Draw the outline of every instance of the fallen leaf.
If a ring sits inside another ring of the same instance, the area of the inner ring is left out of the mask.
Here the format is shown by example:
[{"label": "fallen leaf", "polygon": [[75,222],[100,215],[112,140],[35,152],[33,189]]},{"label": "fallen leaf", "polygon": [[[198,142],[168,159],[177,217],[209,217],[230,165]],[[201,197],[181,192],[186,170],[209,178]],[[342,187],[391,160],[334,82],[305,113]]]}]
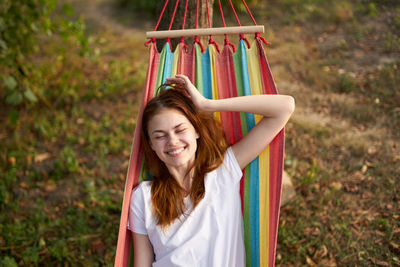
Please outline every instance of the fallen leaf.
[{"label": "fallen leaf", "polygon": [[336,262],[332,259],[323,259],[323,260],[319,262],[319,266],[330,267],[337,267],[337,266]]},{"label": "fallen leaf", "polygon": [[44,161],[50,157],[50,154],[48,153],[40,153],[42,154],[35,155],[34,160],[35,163],[39,163]]},{"label": "fallen leaf", "polygon": [[371,262],[372,262],[377,265],[382,266],[388,266],[388,267],[390,266],[389,263],[379,260],[376,259],[372,257],[370,257]]},{"label": "fallen leaf", "polygon": [[342,184],[339,182],[333,182],[331,185],[332,188],[337,190],[341,190],[342,188]]},{"label": "fallen leaf", "polygon": [[306,262],[309,266],[314,267],[314,266],[317,267],[318,265],[307,256],[306,257]]},{"label": "fallen leaf", "polygon": [[365,174],[368,168],[368,166],[367,165],[363,165],[361,169],[361,171],[364,175]]},{"label": "fallen leaf", "polygon": [[400,254],[400,245],[393,242],[391,242],[390,241],[389,246],[395,253]]},{"label": "fallen leaf", "polygon": [[325,257],[328,253],[328,250],[324,244],[319,250],[317,250],[313,257],[313,259],[317,261],[317,262],[321,259]]}]

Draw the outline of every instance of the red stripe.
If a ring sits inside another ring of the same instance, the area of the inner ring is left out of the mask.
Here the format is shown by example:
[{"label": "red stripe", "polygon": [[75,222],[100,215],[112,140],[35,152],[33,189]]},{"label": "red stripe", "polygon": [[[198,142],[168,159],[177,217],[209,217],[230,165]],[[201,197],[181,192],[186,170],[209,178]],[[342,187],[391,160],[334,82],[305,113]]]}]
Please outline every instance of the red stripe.
[{"label": "red stripe", "polygon": [[[269,182],[270,205],[269,214],[270,221],[269,226],[269,266],[275,266],[275,257],[278,229],[281,193],[282,179],[283,168],[284,130],[283,128],[269,145],[270,157],[269,166],[270,164],[269,173],[270,177]],[[262,80],[263,92],[267,94],[277,94],[277,90],[265,53],[261,40],[257,39],[257,44],[260,66],[260,70],[263,75],[261,75]]]},{"label": "red stripe", "polygon": [[151,43],[148,68],[145,87],[143,93],[141,107],[139,113],[135,131],[135,135],[130,158],[130,163],[126,181],[125,190],[122,209],[120,223],[116,255],[115,260],[115,266],[127,266],[129,259],[129,252],[131,241],[131,236],[128,232],[127,225],[129,207],[132,190],[138,181],[142,157],[142,153],[139,144],[140,138],[141,119],[144,107],[150,97],[149,92],[154,89],[155,80],[156,78],[159,59],[159,55],[156,49],[155,43]]},{"label": "red stripe", "polygon": [[[237,92],[235,71],[232,50],[226,45],[223,50],[221,54],[216,54],[216,67],[215,65],[216,72],[218,92],[218,97],[221,98],[237,97]],[[236,112],[221,112],[221,123],[225,133],[228,143],[233,144],[242,139],[242,129],[241,124],[240,113]],[[240,190],[241,199],[242,215],[243,211],[244,202],[243,204],[244,194],[244,179],[241,179],[241,183]],[[244,176],[244,170],[243,172],[243,178]]]}]

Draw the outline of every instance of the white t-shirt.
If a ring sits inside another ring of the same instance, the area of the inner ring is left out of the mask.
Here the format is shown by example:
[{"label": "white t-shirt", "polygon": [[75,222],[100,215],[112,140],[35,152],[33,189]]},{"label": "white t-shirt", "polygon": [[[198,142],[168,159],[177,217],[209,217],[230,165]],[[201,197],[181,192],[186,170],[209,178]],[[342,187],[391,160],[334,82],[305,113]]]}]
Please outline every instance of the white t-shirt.
[{"label": "white t-shirt", "polygon": [[153,267],[187,266],[194,267],[229,267],[233,266],[238,267],[245,266],[245,251],[243,237],[243,222],[241,210],[240,187],[240,180],[242,172],[231,148],[227,149],[223,163],[220,167],[205,176],[205,195],[193,211],[189,197],[184,199],[187,208],[186,215],[181,215],[180,220],[177,219],[163,231],[157,225],[152,213],[151,188],[151,181],[142,182],[132,194],[127,228],[136,233],[148,235],[150,241],[153,246],[155,257]]}]

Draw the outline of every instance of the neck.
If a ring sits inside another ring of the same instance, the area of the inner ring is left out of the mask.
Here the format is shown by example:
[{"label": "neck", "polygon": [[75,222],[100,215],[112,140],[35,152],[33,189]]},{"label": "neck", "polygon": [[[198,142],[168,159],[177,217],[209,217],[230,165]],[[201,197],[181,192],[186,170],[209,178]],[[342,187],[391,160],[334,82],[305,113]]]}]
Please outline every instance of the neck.
[{"label": "neck", "polygon": [[184,188],[186,192],[190,192],[192,180],[194,173],[193,163],[189,165],[177,167],[167,166],[168,169],[171,175],[172,175],[182,188]]}]

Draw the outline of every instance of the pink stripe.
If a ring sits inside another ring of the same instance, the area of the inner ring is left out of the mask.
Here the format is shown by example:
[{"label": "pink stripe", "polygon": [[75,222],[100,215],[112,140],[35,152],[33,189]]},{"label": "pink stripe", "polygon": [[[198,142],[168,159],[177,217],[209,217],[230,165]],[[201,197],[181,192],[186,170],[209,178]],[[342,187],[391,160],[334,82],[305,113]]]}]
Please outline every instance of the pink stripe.
[{"label": "pink stripe", "polygon": [[187,51],[187,50],[181,42],[179,45],[179,52],[178,65],[177,74],[185,74],[194,84],[195,78],[195,50],[193,45],[191,51]]},{"label": "pink stripe", "polygon": [[120,267],[128,265],[129,259],[129,253],[131,242],[131,236],[128,232],[127,225],[129,207],[132,190],[138,181],[140,170],[142,155],[142,150],[139,145],[140,137],[141,119],[144,107],[150,96],[148,92],[152,90],[154,91],[155,78],[156,78],[159,59],[159,54],[156,49],[155,43],[151,43],[148,68],[146,79],[146,84],[143,92],[141,105],[136,126],[134,142],[132,148],[129,167],[126,181],[120,223],[117,247],[115,261],[114,265]]}]

